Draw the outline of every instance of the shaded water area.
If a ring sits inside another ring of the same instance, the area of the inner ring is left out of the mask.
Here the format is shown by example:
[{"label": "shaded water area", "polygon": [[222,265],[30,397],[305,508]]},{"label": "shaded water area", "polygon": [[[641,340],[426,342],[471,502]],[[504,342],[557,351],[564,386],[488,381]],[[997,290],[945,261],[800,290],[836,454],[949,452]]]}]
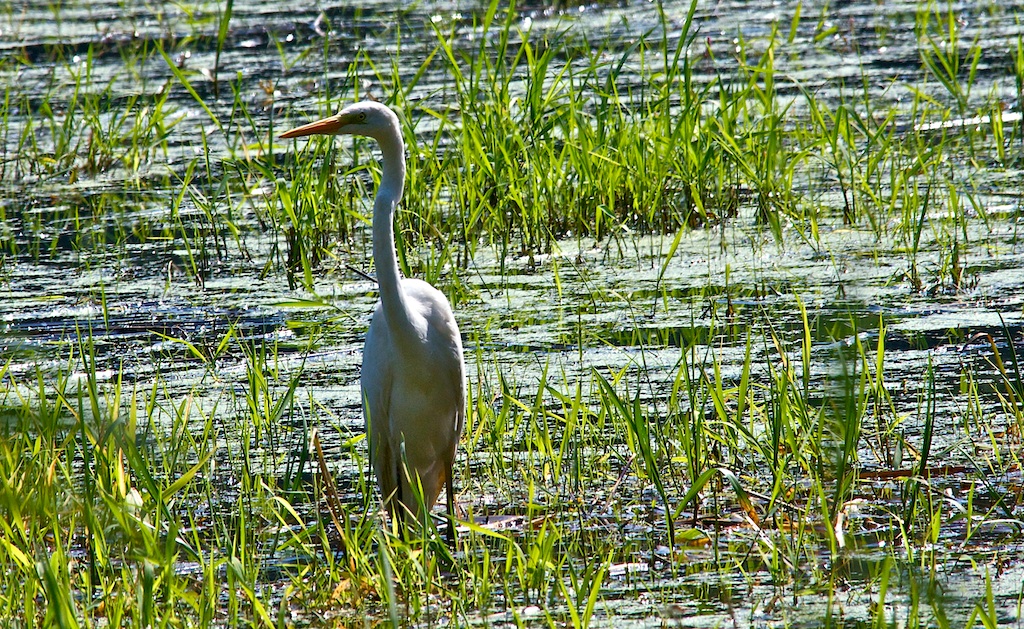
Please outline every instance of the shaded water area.
[{"label": "shaded water area", "polygon": [[[152,474],[182,492],[166,513],[190,513],[183,538],[209,552],[182,553],[174,569],[201,584],[206,557],[215,575],[235,575],[233,536],[252,535],[256,595],[285,624],[386,622],[385,587],[327,581],[301,605],[288,602],[306,573],[343,556],[337,547],[282,543],[293,532],[330,528],[312,438],[316,432],[345,512],[358,522],[370,491],[358,385],[363,337],[377,296],[372,271],[367,222],[375,149],[365,143],[299,144],[271,140],[278,132],[366,96],[403,104],[407,135],[420,139],[411,192],[435,188],[429,204],[408,199],[398,215],[404,270],[439,286],[453,303],[463,333],[472,407],[455,477],[462,509],[527,550],[525,585],[449,586],[406,609],[410,623],[497,626],[571,625],[596,573],[594,626],[964,625],[978,609],[1002,625],[1020,626],[1024,585],[1024,474],[1022,470],[1024,302],[1021,93],[1024,70],[1020,2],[940,6],[901,2],[698,2],[685,53],[689,81],[712,90],[701,106],[705,120],[724,120],[728,95],[748,89],[773,104],[745,119],[747,144],[716,143],[731,170],[703,188],[674,172],[664,183],[666,224],[607,209],[608,227],[543,224],[532,241],[525,220],[504,234],[461,231],[459,188],[423,156],[459,154],[466,82],[447,65],[442,39],[467,69],[483,41],[501,39],[481,4],[423,2],[399,11],[387,3],[238,2],[227,21],[218,3],[14,3],[0,13],[0,72],[6,95],[0,134],[0,414],[5,437],[25,430],[17,416],[52,396],[67,408],[62,430],[114,407],[120,420],[138,406],[136,445],[165,466]],[[591,68],[616,89],[619,108],[643,111],[678,47],[689,4],[626,3],[499,9],[516,50],[555,50],[540,80],[541,92]],[[292,181],[315,182],[331,219],[298,220],[303,198]],[[848,136],[812,143],[802,133],[826,109]],[[512,551],[482,545],[462,548],[458,560],[504,566]],[[527,71],[510,82],[512,109],[529,109],[532,80]],[[211,623],[232,624],[237,586],[225,586]],[[289,516],[275,519],[277,507],[245,497],[260,486],[290,504]],[[699,473],[716,469],[697,502],[683,500]],[[197,463],[207,489],[171,484]],[[912,147],[875,163],[870,155],[887,141]],[[99,391],[105,406],[83,404],[82,383]],[[93,561],[87,541],[70,548],[80,565]],[[552,529],[560,541],[543,550],[530,546]],[[192,439],[178,462],[166,444]],[[474,602],[454,602],[452,593],[475,587]],[[598,93],[582,104],[601,112]],[[778,131],[780,143],[757,143]]]}]

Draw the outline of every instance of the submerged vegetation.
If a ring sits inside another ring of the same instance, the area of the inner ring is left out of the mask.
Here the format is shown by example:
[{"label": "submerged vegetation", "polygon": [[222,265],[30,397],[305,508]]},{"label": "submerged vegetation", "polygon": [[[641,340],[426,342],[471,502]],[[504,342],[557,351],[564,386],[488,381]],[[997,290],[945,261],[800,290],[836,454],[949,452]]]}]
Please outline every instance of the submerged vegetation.
[{"label": "submerged vegetation", "polygon": [[[99,0],[0,9],[0,292],[0,616],[10,623],[70,626],[405,625],[503,626],[752,625],[995,627],[1022,623],[1024,518],[1022,332],[1021,167],[1024,162],[1024,34],[1015,4],[818,5],[732,9],[685,3],[508,8],[493,2],[456,15],[428,5],[403,12],[338,8],[272,13],[242,0],[133,9]],[[368,202],[378,176],[371,143],[327,140],[285,145],[278,131],[369,96],[399,112],[409,149],[407,186],[396,224],[402,270],[442,287],[455,307],[466,342],[470,409],[455,476],[464,517],[454,545],[431,531],[407,540],[382,523],[367,463],[358,395],[358,348],[374,298],[373,282],[344,272],[369,267]]]}]

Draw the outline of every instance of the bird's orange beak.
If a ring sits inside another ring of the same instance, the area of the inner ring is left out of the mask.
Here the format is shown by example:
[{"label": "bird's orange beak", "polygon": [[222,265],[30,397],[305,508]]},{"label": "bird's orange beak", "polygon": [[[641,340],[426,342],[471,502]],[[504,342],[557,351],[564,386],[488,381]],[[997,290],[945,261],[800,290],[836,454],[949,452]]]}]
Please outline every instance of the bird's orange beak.
[{"label": "bird's orange beak", "polygon": [[287,131],[278,136],[282,139],[286,139],[305,136],[316,135],[333,135],[337,133],[339,129],[352,122],[351,116],[340,113]]}]

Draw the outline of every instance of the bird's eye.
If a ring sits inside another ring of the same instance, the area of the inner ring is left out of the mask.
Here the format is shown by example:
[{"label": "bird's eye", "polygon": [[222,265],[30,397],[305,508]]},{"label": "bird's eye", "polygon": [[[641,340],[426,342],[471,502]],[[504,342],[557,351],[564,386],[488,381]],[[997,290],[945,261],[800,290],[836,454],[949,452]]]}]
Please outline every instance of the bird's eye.
[{"label": "bird's eye", "polygon": [[359,114],[359,121],[361,122],[365,122],[367,117],[365,112],[363,112]]}]

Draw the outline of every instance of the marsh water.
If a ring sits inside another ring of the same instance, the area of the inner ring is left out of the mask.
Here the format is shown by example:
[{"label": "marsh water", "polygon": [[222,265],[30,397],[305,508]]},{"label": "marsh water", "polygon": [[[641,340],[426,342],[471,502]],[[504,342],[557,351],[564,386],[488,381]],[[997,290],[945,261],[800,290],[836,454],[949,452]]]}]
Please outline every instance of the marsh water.
[{"label": "marsh water", "polygon": [[[346,235],[335,259],[320,261],[311,289],[296,286],[284,270],[285,235],[263,224],[261,181],[249,190],[218,186],[234,161],[292,149],[269,141],[270,131],[323,114],[355,96],[389,97],[372,71],[353,78],[353,63],[370,60],[381,70],[399,58],[398,77],[409,81],[436,46],[435,28],[459,30],[458,44],[471,48],[487,6],[456,2],[421,2],[399,10],[389,3],[237,2],[217,59],[219,5],[212,3],[14,2],[0,12],[0,71],[10,105],[0,141],[0,354],[9,405],[25,382],[77,367],[77,354],[89,354],[99,380],[119,378],[145,390],[158,374],[169,395],[189,395],[209,413],[238,409],[248,375],[245,355],[220,345],[226,336],[269,342],[280,381],[299,373],[295,424],[318,424],[345,499],[358,503],[362,470],[348,458],[346,440],[362,431],[358,384],[361,344],[376,297],[374,283],[349,268],[372,272],[367,229]],[[810,377],[818,382],[848,368],[854,346],[884,346],[886,381],[907,442],[920,438],[926,373],[933,373],[939,423],[931,448],[950,472],[933,481],[952,500],[977,483],[975,447],[953,428],[966,414],[961,392],[968,372],[982,383],[980,403],[998,409],[1001,382],[993,351],[1013,370],[1022,345],[1024,294],[1020,152],[1015,162],[983,172],[967,156],[951,155],[948,167],[966,202],[954,282],[939,230],[925,228],[913,253],[904,237],[836,220],[817,225],[817,235],[792,222],[773,232],[746,202],[728,219],[673,235],[619,233],[599,240],[568,237],[543,250],[518,252],[480,245],[465,264],[447,267],[442,287],[457,273],[461,290],[452,296],[464,337],[471,389],[492,386],[500,373],[510,387],[528,390],[546,376],[567,388],[596,371],[638,373],[643,402],[655,409],[672,388],[680,363],[715,352],[725,384],[741,380],[749,327],[797,344],[804,330],[803,305],[812,339]],[[778,94],[800,116],[802,89],[829,103],[843,90],[867,91],[880,110],[911,99],[907,85],[942,91],[922,70],[915,26],[917,2],[700,2],[694,16],[695,82],[730,75],[741,43],[756,49],[778,28],[789,42],[776,58]],[[815,626],[827,605],[821,596],[783,604],[769,578],[650,569],[650,556],[610,569],[594,622],[603,626]],[[1020,465],[983,483],[990,496],[1014,496],[1000,521],[965,545],[954,535],[934,542],[947,548],[937,596],[950,618],[967,619],[990,570],[1000,621],[1018,626],[1024,575]],[[517,8],[518,34],[531,41],[577,37],[616,60],[642,37],[662,37],[675,47],[689,4],[667,3],[629,2],[549,7],[534,3]],[[118,164],[133,159],[132,147],[121,147],[111,164],[91,164],[90,141],[58,126],[89,92],[124,104],[141,95],[151,102],[166,91],[167,121],[152,130],[168,141],[136,170]],[[1008,114],[1022,107],[1012,71],[1021,2],[956,5],[962,42],[981,44],[972,87],[973,98],[1004,101]],[[471,479],[473,461],[460,464],[460,500],[495,516],[519,514],[524,506]],[[446,74],[427,69],[409,98],[422,106],[424,130],[432,123],[426,110],[444,111],[451,96]],[[16,159],[32,140],[74,145],[67,160],[26,165]],[[843,195],[823,177],[804,172],[797,189],[823,206],[841,208]],[[869,578],[883,554],[868,541],[847,561],[851,584]],[[871,620],[871,597],[852,586],[841,604],[850,624]],[[751,379],[771,379],[776,348],[754,343]],[[57,125],[29,127],[23,110],[49,107]],[[273,446],[285,452],[304,447],[308,432],[297,430]],[[507,610],[480,610],[480,624],[513,623]],[[867,474],[877,467],[878,454],[866,443],[859,458]],[[169,62],[190,75],[194,96],[169,74]],[[174,49],[168,58],[138,55],[141,45]],[[889,123],[910,131],[918,121],[909,111]],[[1005,439],[1021,427],[995,411]],[[232,215],[230,232],[208,217],[211,210]],[[537,607],[523,606],[516,617],[546,622]],[[240,100],[248,105],[249,121],[232,108]],[[266,458],[285,468],[295,462],[283,456]],[[233,502],[235,488],[225,486],[224,503]],[[948,128],[980,123],[953,119]]]}]

